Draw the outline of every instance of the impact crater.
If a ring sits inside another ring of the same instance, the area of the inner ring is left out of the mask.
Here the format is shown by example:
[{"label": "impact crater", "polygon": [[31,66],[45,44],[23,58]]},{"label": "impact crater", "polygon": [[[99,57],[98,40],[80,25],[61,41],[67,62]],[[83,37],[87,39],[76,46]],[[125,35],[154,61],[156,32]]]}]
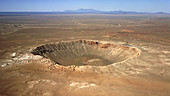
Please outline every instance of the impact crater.
[{"label": "impact crater", "polygon": [[46,44],[39,46],[32,51],[33,54],[36,55],[40,55],[53,61],[57,64],[60,65],[65,66],[69,66],[73,65],[78,66],[84,66],[88,65],[93,66],[105,66],[119,62],[122,62],[135,57],[139,56],[140,52],[140,51],[138,48],[134,47],[116,44],[110,42],[104,41],[86,40],[78,40],[74,41],[66,41],[48,44]]}]

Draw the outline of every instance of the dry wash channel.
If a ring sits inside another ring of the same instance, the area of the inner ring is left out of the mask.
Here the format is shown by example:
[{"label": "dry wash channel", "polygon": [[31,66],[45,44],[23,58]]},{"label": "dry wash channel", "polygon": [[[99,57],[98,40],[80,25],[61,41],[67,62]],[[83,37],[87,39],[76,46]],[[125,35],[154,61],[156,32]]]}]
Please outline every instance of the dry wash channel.
[{"label": "dry wash channel", "polygon": [[40,55],[49,59],[50,59],[56,63],[63,66],[68,66],[72,65],[81,66],[89,65],[94,66],[106,66],[115,63],[124,61],[128,59],[133,58],[139,55],[140,54],[140,50],[134,47],[125,46],[102,41],[86,40],[78,40],[76,41],[71,41],[59,42],[51,44],[48,44],[42,45],[33,50],[32,53],[35,55]]}]

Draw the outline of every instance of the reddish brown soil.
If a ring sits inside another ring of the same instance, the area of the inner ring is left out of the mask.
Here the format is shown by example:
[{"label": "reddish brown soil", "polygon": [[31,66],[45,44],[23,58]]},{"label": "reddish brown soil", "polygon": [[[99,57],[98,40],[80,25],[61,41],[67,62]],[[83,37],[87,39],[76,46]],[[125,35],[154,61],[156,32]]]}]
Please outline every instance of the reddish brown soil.
[{"label": "reddish brown soil", "polygon": [[[47,14],[41,15],[37,14],[25,16],[0,16],[0,65],[3,65],[5,60],[12,59],[11,54],[15,52],[18,54],[23,54],[34,48],[43,44],[61,41],[76,40],[82,40],[87,39],[109,41],[128,46],[138,47],[141,51],[141,53],[139,57],[129,60],[118,65],[109,66],[102,69],[95,69],[90,71],[80,72],[81,71],[68,70],[61,67],[56,68],[56,67],[49,68],[50,65],[37,61],[31,63],[19,64],[14,64],[0,69],[0,96],[169,96],[170,82],[170,37],[170,15],[118,15],[76,14],[72,15],[64,14]],[[104,45],[103,49],[112,45]],[[94,41],[89,43],[93,45]]]}]

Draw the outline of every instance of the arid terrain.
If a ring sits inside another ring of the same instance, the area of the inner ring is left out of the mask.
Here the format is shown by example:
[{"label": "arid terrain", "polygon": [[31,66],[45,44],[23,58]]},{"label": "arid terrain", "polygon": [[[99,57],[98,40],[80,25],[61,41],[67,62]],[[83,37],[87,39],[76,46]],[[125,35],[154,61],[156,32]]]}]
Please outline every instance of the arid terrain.
[{"label": "arid terrain", "polygon": [[[170,15],[162,14],[123,15],[103,14],[0,14],[0,96],[170,96]],[[72,48],[69,42],[70,46],[65,46],[64,42],[77,40],[78,41],[83,40],[94,40],[95,42],[91,42],[88,46],[83,43],[76,43]],[[93,59],[88,61],[88,56],[93,53],[106,59],[101,58],[91,57]],[[58,51],[51,55],[54,50],[52,49],[60,50],[61,48],[65,48],[70,51]],[[86,49],[87,56],[82,58],[78,58],[84,51]],[[107,48],[115,45],[115,51],[111,52]],[[70,66],[61,66],[59,62],[64,62],[66,65],[70,63]],[[34,49],[43,45],[44,47],[39,49],[32,54]],[[100,44],[95,41],[111,42],[106,44]],[[82,59],[84,66],[77,66]],[[81,52],[72,50],[73,49],[78,49],[82,47]],[[90,66],[91,61],[94,65],[100,65],[98,66]],[[100,62],[100,58],[103,62],[108,61],[106,64]],[[76,58],[70,59],[71,56],[77,56]],[[61,41],[61,45],[54,44]],[[61,47],[55,47],[53,46],[63,46]],[[90,53],[90,49],[94,49]],[[72,54],[73,51],[77,54]],[[55,63],[59,61],[58,65]],[[90,46],[96,46],[91,48]],[[107,55],[106,52],[110,52]],[[121,60],[123,62],[117,62]],[[76,64],[71,64],[76,62]]]}]

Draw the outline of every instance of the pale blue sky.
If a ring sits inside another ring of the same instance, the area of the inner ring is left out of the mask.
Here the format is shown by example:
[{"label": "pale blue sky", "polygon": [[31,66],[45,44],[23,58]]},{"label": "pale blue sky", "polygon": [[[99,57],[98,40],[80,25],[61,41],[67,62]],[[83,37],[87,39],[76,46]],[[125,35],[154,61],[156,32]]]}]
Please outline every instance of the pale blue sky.
[{"label": "pale blue sky", "polygon": [[0,0],[0,11],[45,11],[43,12],[52,11],[58,11],[69,10],[73,10],[83,8],[89,8],[106,11],[115,11],[120,10],[127,11],[131,11],[150,12],[166,12],[170,13],[170,0]]}]

